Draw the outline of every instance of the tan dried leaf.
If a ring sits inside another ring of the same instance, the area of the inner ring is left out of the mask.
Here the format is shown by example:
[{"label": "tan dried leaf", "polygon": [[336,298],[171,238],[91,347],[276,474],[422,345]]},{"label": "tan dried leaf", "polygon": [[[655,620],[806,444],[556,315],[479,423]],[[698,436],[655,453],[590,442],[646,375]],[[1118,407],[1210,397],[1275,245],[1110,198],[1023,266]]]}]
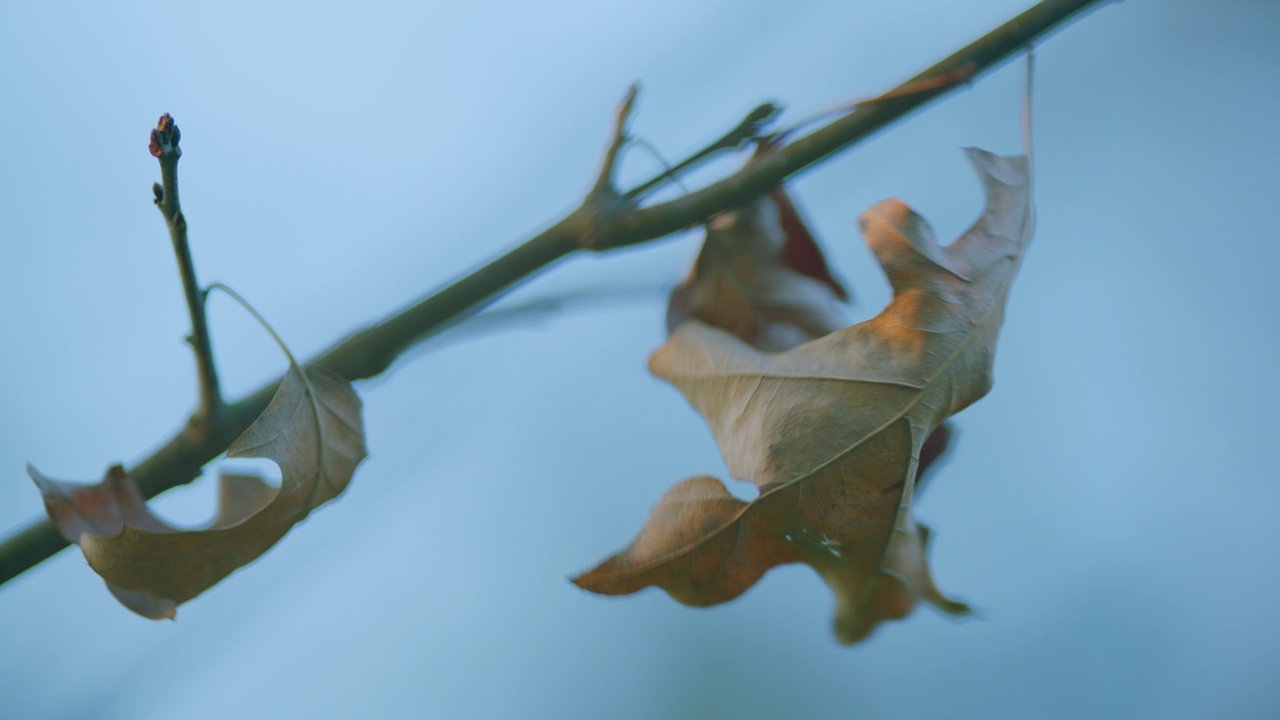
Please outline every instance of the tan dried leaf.
[{"label": "tan dried leaf", "polygon": [[693,319],[681,324],[649,361],[653,372],[676,385],[708,422],[732,476],[755,483],[761,494],[750,504],[734,499],[714,477],[690,477],[660,499],[633,544],[575,580],[583,588],[607,594],[626,594],[655,584],[686,604],[709,605],[733,599],[750,587],[771,567],[798,560],[816,568],[837,597],[835,631],[842,643],[864,639],[882,620],[905,616],[921,597],[948,613],[963,614],[968,607],[945,598],[934,586],[924,557],[929,530],[913,521],[911,506],[922,445],[941,421],[984,396],[991,387],[995,345],[1011,283],[1032,232],[1028,160],[969,149],[969,157],[983,182],[987,207],[977,223],[950,247],[938,246],[926,222],[899,200],[885,200],[860,216],[864,234],[894,288],[894,299],[879,316],[776,354],[761,352],[730,334]]},{"label": "tan dried leaf", "polygon": [[[688,277],[672,292],[667,313],[667,329],[672,332],[683,320],[696,319],[730,333],[759,351],[774,352],[786,350],[848,326],[842,305],[851,297],[841,282],[834,277],[818,243],[783,186],[749,203],[717,216],[707,226],[703,245]],[[934,430],[922,448],[917,479],[947,450],[953,433],[946,422]],[[763,142],[749,164],[777,149],[773,142]]]},{"label": "tan dried leaf", "polygon": [[101,483],[89,485],[51,480],[29,466],[29,472],[41,491],[51,519],[68,540],[79,544],[90,566],[106,581],[113,594],[130,609],[151,619],[172,618],[176,608],[263,554],[315,508],[342,493],[359,463],[366,455],[360,400],[346,380],[323,368],[309,367],[304,371],[295,365],[290,368],[270,405],[227,450],[227,457],[266,458],[277,462],[282,472],[282,486],[274,489],[255,476],[224,474],[220,479],[219,510],[211,525],[199,530],[177,530],[150,512],[135,485],[119,465],[110,469]]}]

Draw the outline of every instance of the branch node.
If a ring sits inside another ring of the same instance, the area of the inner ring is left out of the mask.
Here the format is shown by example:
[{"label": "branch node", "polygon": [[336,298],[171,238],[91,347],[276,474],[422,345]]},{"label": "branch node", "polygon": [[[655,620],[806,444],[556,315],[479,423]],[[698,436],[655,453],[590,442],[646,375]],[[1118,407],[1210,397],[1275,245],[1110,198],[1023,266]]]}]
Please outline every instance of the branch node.
[{"label": "branch node", "polygon": [[596,251],[609,248],[608,240],[618,219],[635,207],[633,202],[619,193],[614,185],[614,176],[620,152],[630,139],[627,133],[627,124],[633,110],[639,87],[637,83],[633,83],[617,108],[610,139],[595,182],[579,207],[557,226],[567,231],[578,248]]}]

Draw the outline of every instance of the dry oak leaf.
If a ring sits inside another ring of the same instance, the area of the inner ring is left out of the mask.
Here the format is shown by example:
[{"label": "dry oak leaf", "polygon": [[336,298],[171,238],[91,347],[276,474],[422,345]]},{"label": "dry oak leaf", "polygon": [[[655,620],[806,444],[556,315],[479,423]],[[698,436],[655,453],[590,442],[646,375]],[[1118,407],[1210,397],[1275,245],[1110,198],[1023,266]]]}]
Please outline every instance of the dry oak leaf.
[{"label": "dry oak leaf", "polygon": [[366,452],[360,400],[348,382],[330,371],[315,366],[303,370],[293,364],[268,407],[227,450],[227,457],[258,457],[276,461],[283,475],[278,490],[254,476],[227,474],[221,475],[218,516],[203,530],[174,529],[150,511],[134,483],[119,465],[109,469],[104,480],[94,486],[48,479],[29,465],[28,471],[42,492],[48,514],[63,535],[80,546],[89,564],[120,602],[138,614],[154,619],[173,618],[177,605],[190,600],[266,552],[312,510],[342,493]]},{"label": "dry oak leaf", "polygon": [[[769,352],[782,351],[841,329],[848,324],[842,305],[850,295],[830,271],[820,246],[785,190],[780,187],[754,201],[717,216],[707,225],[704,242],[689,276],[672,292],[667,311],[668,332],[687,319],[696,319],[726,331],[756,349]],[[917,482],[926,477],[925,473],[947,450],[954,431],[945,422],[932,432],[921,450]],[[764,141],[748,165],[778,148],[776,141]]]},{"label": "dry oak leaf", "polygon": [[[672,330],[690,317],[724,330],[760,351],[782,351],[847,326],[841,302],[848,297],[842,285],[832,276],[818,244],[785,191],[779,187],[766,196],[716,217],[707,227],[705,240],[690,276],[673,291],[667,314],[668,330]],[[933,429],[922,447],[915,477],[918,484],[928,478],[926,471],[946,451],[953,433],[946,422]],[[891,597],[900,617],[908,612],[920,595],[906,596],[889,584],[883,591]],[[749,163],[777,148],[774,142],[764,142]],[[932,585],[919,584],[912,590],[933,594]]]},{"label": "dry oak leaf", "polygon": [[995,345],[1011,283],[1033,229],[1029,169],[1026,157],[1001,157],[971,147],[967,152],[984,186],[987,207],[975,225],[949,247],[938,246],[926,222],[898,199],[883,201],[860,216],[864,236],[889,278],[895,298],[879,316],[777,354],[762,353],[728,333],[695,320],[682,323],[650,359],[651,371],[676,385],[708,422],[732,476],[755,483],[761,494],[749,504],[731,496],[717,478],[695,477],[680,482],[658,502],[633,544],[574,580],[583,588],[606,594],[627,594],[655,584],[680,602],[701,607],[727,601],[749,589],[770,567],[800,561],[815,567],[836,595],[835,633],[840,642],[853,643],[867,636],[881,620],[904,617],[922,597],[947,613],[963,614],[968,607],[945,598],[933,585],[925,559],[928,530],[913,520],[911,506],[922,443],[943,420],[984,396],[991,387]]}]

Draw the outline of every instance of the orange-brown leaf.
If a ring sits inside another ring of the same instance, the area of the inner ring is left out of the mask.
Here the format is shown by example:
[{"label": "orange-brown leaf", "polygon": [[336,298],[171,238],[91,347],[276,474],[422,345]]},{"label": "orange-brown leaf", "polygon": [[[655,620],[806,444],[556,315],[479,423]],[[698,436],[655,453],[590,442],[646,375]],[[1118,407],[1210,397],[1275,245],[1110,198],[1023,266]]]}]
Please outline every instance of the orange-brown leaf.
[{"label": "orange-brown leaf", "polygon": [[995,345],[1009,288],[1033,229],[1028,164],[1024,157],[1003,158],[972,148],[968,154],[983,183],[988,203],[979,221],[949,248],[937,245],[925,221],[898,200],[883,201],[861,216],[863,231],[896,293],[881,315],[779,353],[765,353],[722,330],[694,319],[682,323],[649,361],[652,371],[676,385],[708,422],[732,475],[756,484],[761,495],[749,503],[733,500],[717,480],[697,477],[679,484],[657,505],[634,544],[574,581],[592,591],[619,595],[657,584],[683,603],[702,605],[723,602],[745,591],[772,566],[798,560],[812,565],[832,588],[837,599],[835,630],[841,642],[855,642],[867,636],[881,620],[905,616],[921,598],[952,614],[968,612],[965,605],[946,599],[933,585],[924,556],[929,532],[913,520],[911,506],[922,447],[929,434],[945,419],[985,395],[990,388]]}]

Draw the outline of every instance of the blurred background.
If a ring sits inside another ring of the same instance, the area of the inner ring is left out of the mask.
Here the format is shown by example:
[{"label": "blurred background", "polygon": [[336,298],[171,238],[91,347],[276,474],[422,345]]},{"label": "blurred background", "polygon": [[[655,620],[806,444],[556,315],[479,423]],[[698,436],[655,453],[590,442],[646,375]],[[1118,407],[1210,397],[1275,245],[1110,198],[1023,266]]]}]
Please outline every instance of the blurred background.
[{"label": "blurred background", "polygon": [[[1036,118],[1038,233],[1012,293],[991,396],[959,416],[960,440],[916,512],[937,531],[931,560],[939,586],[981,608],[985,619],[956,623],[925,609],[848,649],[830,635],[832,595],[807,566],[780,567],[739,600],[713,609],[686,609],[656,589],[622,599],[586,595],[566,579],[628,543],[659,496],[683,476],[726,473],[708,431],[676,391],[646,374],[646,355],[662,341],[665,296],[696,254],[696,231],[606,256],[575,256],[526,284],[506,303],[586,293],[595,299],[515,325],[425,345],[379,380],[360,383],[371,453],[344,498],[318,511],[266,556],[180,609],[176,623],[146,621],[120,607],[73,549],[0,588],[0,718],[502,717],[1257,718],[1280,716],[1280,620],[1277,616],[1280,488],[1268,452],[1280,396],[1280,325],[1274,291],[1280,244],[1273,241],[1280,151],[1280,4],[1267,0],[1210,3],[1136,0],[1101,8],[1043,43],[1038,53]],[[305,356],[503,251],[572,208],[590,183],[617,102],[633,79],[644,83],[632,130],[674,161],[723,132],[761,100],[782,101],[791,119],[889,88],[1028,7],[1032,2],[552,2],[220,4],[5,2],[0,6],[0,532],[24,525],[43,511],[25,462],[56,478],[95,480],[111,462],[136,463],[184,422],[196,398],[185,309],[166,230],[150,198],[159,167],[146,151],[148,131],[167,110],[182,127],[181,193],[200,279],[232,284]],[[878,313],[890,291],[857,233],[857,213],[890,195],[907,200],[950,240],[978,215],[982,193],[959,148],[1018,153],[1022,65],[1014,62],[794,180],[790,188],[857,299],[853,320]],[[284,358],[247,314],[220,296],[211,301],[214,344],[231,398],[282,372]],[[160,512],[182,524],[212,515],[213,484],[205,480],[162,498]],[[659,168],[644,152],[627,154],[623,185]],[[737,167],[732,157],[689,181],[695,185]]]}]

